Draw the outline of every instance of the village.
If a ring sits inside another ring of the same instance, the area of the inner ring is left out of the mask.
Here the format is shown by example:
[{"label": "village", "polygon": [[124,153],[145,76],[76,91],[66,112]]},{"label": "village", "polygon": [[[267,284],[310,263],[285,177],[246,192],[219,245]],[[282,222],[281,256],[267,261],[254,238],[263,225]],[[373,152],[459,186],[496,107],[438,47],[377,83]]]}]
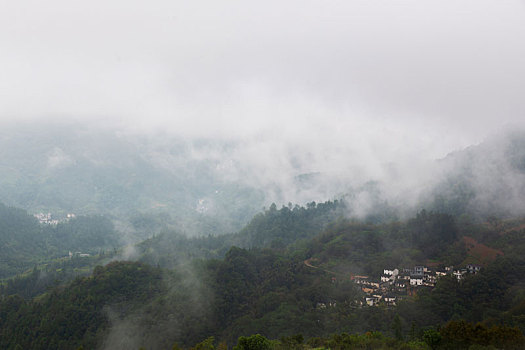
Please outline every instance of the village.
[{"label": "village", "polygon": [[33,215],[39,222],[40,224],[51,225],[57,225],[60,223],[65,222],[76,217],[76,215],[72,213],[68,213],[65,218],[60,220],[56,219],[54,219],[51,213],[45,213],[41,212]]},{"label": "village", "polygon": [[[63,219],[55,219],[51,213],[43,213],[42,212],[32,215],[38,220],[40,224],[47,225],[55,226],[59,224],[59,223],[63,223],[75,218],[76,218],[76,215],[72,213],[67,213]],[[78,251],[73,253],[74,252],[69,251],[68,255],[64,258],[71,259],[74,257],[79,257],[83,258],[92,256],[88,253],[83,253]]]},{"label": "village", "polygon": [[382,304],[388,306],[395,306],[398,301],[408,296],[412,296],[416,294],[419,289],[426,288],[431,289],[435,287],[437,281],[441,276],[452,275],[459,281],[463,279],[468,274],[475,274],[480,271],[481,266],[472,264],[468,264],[465,268],[455,269],[451,266],[446,267],[442,269],[436,269],[423,266],[416,266],[413,268],[393,269],[385,268],[379,280],[373,280],[369,276],[351,275],[351,280],[358,285],[365,294],[364,300],[358,303],[362,305],[375,306]]},{"label": "village", "polygon": [[[416,295],[419,290],[424,289],[433,289],[437,281],[440,277],[448,275],[453,276],[460,281],[470,274],[476,274],[481,270],[482,266],[474,264],[467,264],[464,268],[456,269],[452,266],[447,266],[443,268],[430,267],[419,265],[412,268],[384,268],[379,280],[374,279],[369,276],[350,274],[350,280],[359,286],[364,295],[363,300],[356,300],[357,306],[377,306],[381,305],[390,306],[395,306],[397,302],[407,297]],[[346,279],[349,278],[340,274],[312,264],[317,258],[311,258],[304,261],[305,265],[311,268],[317,269],[333,275],[332,279],[332,283],[337,283],[338,278]],[[334,301],[317,303],[317,309],[323,309],[337,306]]]}]

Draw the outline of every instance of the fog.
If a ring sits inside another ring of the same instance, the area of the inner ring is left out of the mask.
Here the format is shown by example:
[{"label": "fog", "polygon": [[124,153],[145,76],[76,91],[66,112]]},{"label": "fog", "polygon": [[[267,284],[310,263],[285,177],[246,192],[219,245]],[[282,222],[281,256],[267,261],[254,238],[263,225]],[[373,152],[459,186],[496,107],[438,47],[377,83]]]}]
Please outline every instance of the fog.
[{"label": "fog", "polygon": [[[418,185],[434,173],[428,162],[482,141],[494,131],[524,126],[525,120],[525,3],[521,1],[302,1],[274,2],[231,1],[226,3],[203,1],[110,1],[100,2],[54,1],[45,3],[30,1],[3,3],[0,13],[0,124],[27,121],[44,125],[51,121],[74,121],[121,130],[119,134],[182,138],[193,142],[200,139],[210,140],[220,147],[194,147],[193,156],[213,159],[226,179],[244,181],[265,188],[271,199],[300,202],[327,199],[370,180],[388,180],[395,185],[388,190],[416,198]],[[294,183],[299,175],[322,173],[326,182],[298,191]],[[49,160],[50,166],[69,159],[59,148]]]},{"label": "fog", "polygon": [[[236,232],[264,206],[345,198],[349,217],[366,218],[383,209],[390,220],[409,218],[423,207],[464,214],[524,216],[525,200],[525,132],[517,142],[507,140],[506,132],[525,128],[525,0],[358,0],[222,1],[115,0],[97,1],[59,0],[19,0],[0,3],[0,202],[34,211],[90,214],[102,212],[114,220],[124,246],[115,260],[138,260],[143,252],[134,243],[162,231],[192,236]],[[123,304],[108,304],[104,310],[109,326],[102,349],[136,348],[143,344],[161,347],[163,339],[184,338],[182,321],[195,323],[212,318],[212,288],[191,267],[179,267],[181,276],[163,275],[167,295],[124,313]],[[151,310],[179,302],[187,294],[183,309],[158,320]],[[144,233],[132,224],[147,210],[151,217],[143,217]],[[153,327],[171,332],[157,339]],[[164,254],[150,247],[150,256]],[[173,249],[159,240],[159,248]]]}]

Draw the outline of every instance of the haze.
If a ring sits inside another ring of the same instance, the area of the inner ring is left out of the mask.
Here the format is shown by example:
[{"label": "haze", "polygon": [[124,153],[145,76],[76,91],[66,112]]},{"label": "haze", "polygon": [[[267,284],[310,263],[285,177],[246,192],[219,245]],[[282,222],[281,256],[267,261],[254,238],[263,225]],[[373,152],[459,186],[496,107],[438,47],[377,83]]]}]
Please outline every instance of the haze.
[{"label": "haze", "polygon": [[[283,189],[289,180],[276,180],[279,174],[297,174],[321,171],[333,174],[332,181],[345,177],[382,178],[392,161],[407,166],[442,157],[452,151],[480,142],[494,131],[523,125],[525,110],[525,4],[521,1],[420,1],[227,1],[106,1],[102,2],[56,1],[47,2],[33,1],[3,2],[0,11],[0,119],[5,123],[24,121],[39,122],[73,120],[117,128],[128,133],[165,133],[192,139],[203,138],[237,142],[239,146],[225,158],[220,151],[205,150],[207,157],[220,159],[225,170],[233,160],[254,171],[260,183],[279,182]],[[228,174],[234,178],[247,175],[235,168]],[[421,171],[416,169],[411,176],[418,177]]]}]

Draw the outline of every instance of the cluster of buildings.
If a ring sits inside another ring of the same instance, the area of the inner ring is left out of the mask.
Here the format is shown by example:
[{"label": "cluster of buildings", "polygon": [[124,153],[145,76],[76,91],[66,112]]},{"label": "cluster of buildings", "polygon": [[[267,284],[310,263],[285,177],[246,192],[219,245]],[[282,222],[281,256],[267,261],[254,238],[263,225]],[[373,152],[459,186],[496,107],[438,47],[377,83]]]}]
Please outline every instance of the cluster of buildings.
[{"label": "cluster of buildings", "polygon": [[367,276],[351,275],[351,279],[358,285],[365,294],[365,298],[364,303],[370,306],[377,305],[382,302],[388,306],[394,306],[398,300],[410,295],[414,295],[419,288],[434,288],[436,282],[439,277],[447,275],[453,275],[459,280],[463,279],[467,274],[474,274],[480,271],[481,266],[472,264],[468,264],[465,268],[459,269],[455,269],[451,266],[440,269],[432,269],[425,266],[416,266],[411,269],[384,269],[382,274],[379,280],[374,280]]},{"label": "cluster of buildings", "polygon": [[40,224],[52,225],[56,225],[61,222],[63,222],[76,217],[76,215],[72,213],[68,213],[65,218],[64,220],[53,219],[52,214],[50,213],[41,213],[43,212],[32,215],[38,220]]},{"label": "cluster of buildings", "polygon": [[53,219],[51,213],[38,213],[33,215],[38,220],[40,224],[57,225],[59,222],[59,220]]},{"label": "cluster of buildings", "polygon": [[90,254],[86,253],[78,252],[73,253],[70,251],[69,250],[68,258],[71,259],[74,257],[90,257]]}]

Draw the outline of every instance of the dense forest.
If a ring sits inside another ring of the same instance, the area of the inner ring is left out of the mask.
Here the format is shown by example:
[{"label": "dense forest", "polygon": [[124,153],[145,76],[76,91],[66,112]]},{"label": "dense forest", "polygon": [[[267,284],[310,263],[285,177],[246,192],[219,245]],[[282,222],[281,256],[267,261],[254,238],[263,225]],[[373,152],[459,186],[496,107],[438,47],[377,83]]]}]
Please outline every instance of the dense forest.
[{"label": "dense forest", "polygon": [[[525,318],[524,311],[525,297],[523,281],[525,276],[524,243],[525,221],[517,219],[481,221],[422,210],[412,220],[378,223],[344,219],[344,200],[301,206],[272,207],[254,217],[244,229],[235,234],[189,238],[169,230],[133,247],[135,262],[124,262],[122,250],[101,251],[87,258],[62,258],[27,266],[27,273],[3,280],[0,310],[2,348],[61,349],[117,349],[224,348],[234,346],[238,349],[381,348],[468,348],[473,345],[489,348],[521,348],[524,344]],[[415,265],[462,266],[473,262],[483,266],[479,273],[458,280],[450,275],[439,278],[434,288],[420,288],[415,295],[406,295],[395,305],[363,306],[364,293],[352,279],[353,274],[366,274],[377,279],[386,266],[410,267]],[[3,207],[18,214],[21,225],[13,224],[12,228],[27,230],[28,234],[47,232],[47,237],[60,236],[72,223],[53,227],[40,225],[21,210]],[[70,241],[62,239],[60,245],[51,239],[41,243],[43,255],[81,240],[74,240],[76,230],[70,229]],[[93,227],[82,237],[100,237],[100,221],[92,221]],[[108,242],[93,240],[101,245]]]},{"label": "dense forest", "polygon": [[[257,214],[241,228],[225,232],[226,227],[235,228],[254,207],[236,208],[238,216],[220,224],[204,211],[211,209],[212,201],[198,201],[197,216],[199,234],[188,234],[188,223],[165,211],[128,211],[124,217],[115,216],[121,209],[101,215],[57,215],[58,220],[43,220],[22,209],[0,204],[0,347],[7,349],[216,349],[348,349],[516,349],[525,347],[525,238],[525,223],[517,197],[523,166],[522,136],[517,134],[507,139],[496,153],[488,142],[442,159],[439,166],[452,169],[426,195],[420,210],[403,210],[383,197],[381,183],[372,181],[344,193],[340,199],[303,205],[271,205]],[[490,162],[513,178],[487,187],[487,180],[478,174]],[[214,193],[233,204],[236,196],[257,194],[241,187]],[[322,181],[322,173],[297,179],[306,187],[310,181]],[[371,208],[363,215],[357,210],[364,197]],[[194,164],[202,179],[206,181],[205,169]],[[119,143],[120,155],[127,154],[126,148]],[[123,162],[122,169],[135,166]],[[69,172],[77,168],[68,162]]]},{"label": "dense forest", "polygon": [[41,225],[36,218],[19,208],[8,207],[0,202],[0,278],[8,277],[21,273],[37,265],[48,263],[60,258],[68,256],[70,252],[94,255],[121,246],[122,242],[114,227],[113,223],[107,217],[99,216],[80,216],[63,221],[55,225]]},{"label": "dense forest", "polygon": [[123,1],[14,1],[1,1],[0,20],[0,350],[503,350],[525,350],[525,0],[357,1]]}]

